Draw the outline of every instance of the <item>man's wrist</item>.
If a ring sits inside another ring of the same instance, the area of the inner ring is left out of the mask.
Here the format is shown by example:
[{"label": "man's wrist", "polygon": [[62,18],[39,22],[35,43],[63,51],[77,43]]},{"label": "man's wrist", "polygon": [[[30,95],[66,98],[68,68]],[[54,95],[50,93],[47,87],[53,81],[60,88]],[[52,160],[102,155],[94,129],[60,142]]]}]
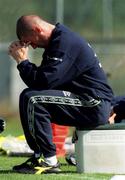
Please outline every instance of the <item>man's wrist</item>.
[{"label": "man's wrist", "polygon": [[17,63],[18,65],[23,62],[27,60],[28,59],[24,59],[22,60],[18,60]]}]

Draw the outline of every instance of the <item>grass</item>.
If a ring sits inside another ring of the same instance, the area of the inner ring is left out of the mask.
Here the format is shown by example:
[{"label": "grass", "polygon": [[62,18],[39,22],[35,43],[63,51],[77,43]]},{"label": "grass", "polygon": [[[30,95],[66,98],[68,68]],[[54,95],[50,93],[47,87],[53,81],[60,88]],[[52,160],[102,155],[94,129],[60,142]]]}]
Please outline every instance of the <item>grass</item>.
[{"label": "grass", "polygon": [[[25,180],[23,179],[32,180],[70,180],[68,179],[73,180],[110,180],[110,178],[114,175],[108,174],[95,174],[97,173],[89,174],[86,173],[80,174],[76,172],[76,167],[72,166],[70,166],[66,163],[65,158],[59,158],[60,163],[61,161],[62,167],[61,165],[62,172],[58,174],[43,174],[39,175],[23,174],[14,173],[12,170],[12,167],[25,161],[28,157],[10,157],[6,155],[1,155],[0,158],[0,179],[5,180]],[[7,121],[7,125],[5,130],[1,135],[1,136],[5,136],[10,135],[15,136],[22,135],[23,133],[21,126],[21,125],[18,118],[14,118],[16,119],[8,119]]]},{"label": "grass", "polygon": [[21,174],[15,173],[11,170],[14,165],[17,164],[21,163],[27,159],[23,157],[13,157],[1,156],[0,159],[0,179],[5,180],[25,180],[23,179],[32,180],[67,180],[86,180],[109,180],[111,176],[112,175],[100,174],[79,174],[76,172],[76,168],[72,166],[67,165],[64,159],[60,158],[60,162],[62,163],[62,172],[59,174],[40,174],[42,175]]}]

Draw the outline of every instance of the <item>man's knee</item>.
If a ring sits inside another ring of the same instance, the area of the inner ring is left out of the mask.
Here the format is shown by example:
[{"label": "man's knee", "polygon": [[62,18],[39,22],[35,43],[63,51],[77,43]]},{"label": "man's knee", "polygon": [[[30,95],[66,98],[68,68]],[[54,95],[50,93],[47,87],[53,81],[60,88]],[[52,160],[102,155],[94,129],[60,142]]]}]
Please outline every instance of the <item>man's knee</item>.
[{"label": "man's knee", "polygon": [[27,88],[23,90],[20,95],[19,100],[21,101],[25,99],[27,97],[28,97],[30,90],[31,92],[30,88]]}]

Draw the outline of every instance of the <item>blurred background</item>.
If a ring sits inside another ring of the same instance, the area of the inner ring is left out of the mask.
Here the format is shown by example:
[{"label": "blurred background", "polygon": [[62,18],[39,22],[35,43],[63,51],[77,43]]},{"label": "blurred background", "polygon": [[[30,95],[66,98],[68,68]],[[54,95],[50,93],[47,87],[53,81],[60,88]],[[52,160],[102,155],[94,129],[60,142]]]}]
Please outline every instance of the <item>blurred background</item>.
[{"label": "blurred background", "polygon": [[[8,55],[8,46],[13,40],[17,39],[15,31],[16,23],[17,19],[22,15],[27,14],[37,14],[41,16],[46,20],[54,24],[58,22],[63,23],[68,26],[74,31],[75,31],[88,40],[94,49],[98,56],[108,77],[109,83],[113,89],[116,95],[125,95],[125,85],[124,81],[125,77],[125,25],[124,21],[125,15],[125,0],[59,0],[5,0],[0,0],[0,116],[7,117],[13,116],[18,114],[18,105],[19,95],[22,90],[26,87],[23,83],[20,78],[17,70],[15,61],[11,59]],[[35,50],[30,49],[29,55],[32,61],[38,64],[41,62],[42,56],[43,51],[39,49]]]}]

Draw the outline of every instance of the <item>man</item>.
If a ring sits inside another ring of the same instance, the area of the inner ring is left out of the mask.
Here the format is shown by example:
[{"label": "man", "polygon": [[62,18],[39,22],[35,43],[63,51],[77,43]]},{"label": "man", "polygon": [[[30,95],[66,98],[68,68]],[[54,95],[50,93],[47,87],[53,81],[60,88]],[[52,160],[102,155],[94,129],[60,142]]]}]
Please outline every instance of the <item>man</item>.
[{"label": "man", "polygon": [[[107,123],[110,112],[110,103],[113,94],[111,89],[107,83],[107,78],[96,55],[89,44],[81,37],[63,25],[59,24],[53,25],[45,21],[38,16],[34,15],[28,15],[18,18],[16,30],[19,41],[13,41],[9,48],[9,53],[16,61],[19,72],[22,79],[28,87],[21,93],[19,105],[21,122],[28,143],[30,147],[34,152],[34,156],[24,163],[13,167],[13,171],[24,173],[41,173],[60,172],[60,165],[56,157],[56,151],[55,146],[52,141],[52,133],[51,122],[62,125],[80,127],[96,126]],[[28,57],[28,46],[30,45],[34,48],[44,48],[43,59],[41,65],[37,67],[35,64],[31,63]],[[43,154],[44,160],[39,159]]]}]

